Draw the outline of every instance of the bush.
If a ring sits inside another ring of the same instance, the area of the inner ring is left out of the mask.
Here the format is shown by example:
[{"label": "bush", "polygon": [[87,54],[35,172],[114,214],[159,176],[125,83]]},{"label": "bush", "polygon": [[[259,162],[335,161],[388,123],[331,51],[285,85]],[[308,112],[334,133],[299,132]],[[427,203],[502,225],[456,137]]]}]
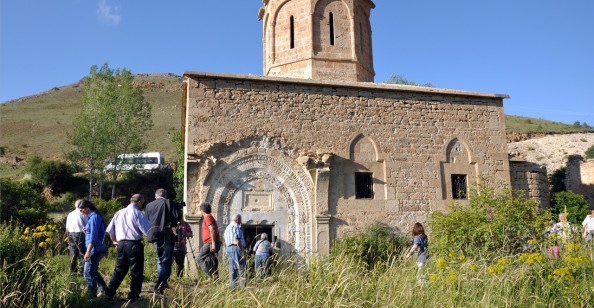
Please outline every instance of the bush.
[{"label": "bush", "polygon": [[99,211],[104,220],[106,228],[113,216],[117,211],[128,205],[128,198],[119,197],[107,201],[99,199],[93,199],[92,201],[95,205]]},{"label": "bush", "polygon": [[589,205],[584,196],[575,193],[571,191],[563,191],[552,194],[551,201],[551,212],[556,218],[558,214],[562,213],[567,209],[567,218],[570,223],[575,224],[581,225],[581,223],[586,216],[590,214]]},{"label": "bush", "polygon": [[409,239],[396,235],[392,229],[379,223],[375,223],[366,229],[366,230],[336,241],[334,243],[331,250],[331,256],[335,257],[342,256],[351,257],[366,265],[368,269],[374,268],[374,266],[388,263],[401,254]]},{"label": "bush", "polygon": [[144,173],[134,172],[126,172],[118,179],[116,195],[122,197],[127,201],[134,194],[138,193],[143,195],[145,199],[145,204],[155,199],[154,198],[155,191],[160,188],[164,188],[168,193],[168,198],[175,199],[175,191],[173,183],[173,171],[170,169],[163,169]]},{"label": "bush", "polygon": [[49,187],[56,193],[60,193],[68,190],[70,186],[72,186],[74,182],[74,178],[72,174],[74,172],[74,168],[70,165],[64,162],[47,160],[47,161],[42,160],[39,156],[33,155],[28,157],[28,162],[25,170],[31,174],[31,179],[36,183],[45,187]]},{"label": "bush", "polygon": [[47,202],[34,187],[33,183],[29,182],[18,182],[7,179],[0,179],[0,194],[2,199],[0,200],[1,214],[1,221],[3,222],[10,219],[17,220],[27,226],[41,225],[48,220],[47,213],[48,206]]},{"label": "bush", "polygon": [[545,225],[550,221],[550,213],[538,208],[537,201],[526,199],[523,193],[506,190],[499,192],[492,188],[480,187],[479,190],[471,191],[468,205],[453,203],[448,213],[436,212],[431,214],[430,223],[432,234],[432,248],[444,256],[450,252],[457,252],[469,257],[480,258],[484,257],[491,258],[501,255],[511,255],[521,252],[529,239],[539,239],[543,237]]},{"label": "bush", "polygon": [[594,159],[594,145],[593,145],[587,149],[585,153],[585,158],[588,159]]}]

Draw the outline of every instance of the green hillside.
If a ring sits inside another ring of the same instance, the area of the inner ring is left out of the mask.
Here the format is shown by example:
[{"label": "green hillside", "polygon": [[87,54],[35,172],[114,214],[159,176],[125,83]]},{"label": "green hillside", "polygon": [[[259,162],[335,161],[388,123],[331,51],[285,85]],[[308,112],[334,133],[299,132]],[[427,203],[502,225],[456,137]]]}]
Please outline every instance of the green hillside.
[{"label": "green hillside", "polygon": [[[72,117],[78,112],[83,89],[79,82],[68,86],[57,87],[37,95],[26,97],[0,104],[0,146],[7,155],[25,158],[30,154],[36,153],[44,158],[53,159],[62,158],[70,148],[67,142],[67,133],[71,131]],[[182,77],[169,74],[142,74],[135,77],[135,85],[144,88],[145,98],[151,103],[153,112],[152,119],[155,127],[148,133],[148,151],[156,151],[165,152],[166,160],[170,161],[174,158],[175,147],[171,140],[171,132],[180,129],[181,115],[180,109],[182,92],[181,87]],[[578,126],[539,119],[507,115],[506,119],[507,133],[562,133],[594,131],[592,127],[582,125]],[[15,177],[23,172],[20,165],[15,169],[10,165],[0,163],[0,177]]]},{"label": "green hillside", "polygon": [[[25,158],[28,154],[35,153],[46,158],[59,158],[70,149],[67,140],[66,134],[72,130],[72,118],[79,111],[83,88],[80,83],[52,89],[37,95],[10,101],[0,105],[0,125],[1,139],[0,144],[7,152]],[[154,128],[148,134],[148,151],[159,151],[164,152],[167,158],[171,158],[176,148],[172,143],[169,134],[172,130],[180,130],[181,106],[181,77],[172,75],[136,75],[135,84],[144,88],[145,99],[152,105]]]}]

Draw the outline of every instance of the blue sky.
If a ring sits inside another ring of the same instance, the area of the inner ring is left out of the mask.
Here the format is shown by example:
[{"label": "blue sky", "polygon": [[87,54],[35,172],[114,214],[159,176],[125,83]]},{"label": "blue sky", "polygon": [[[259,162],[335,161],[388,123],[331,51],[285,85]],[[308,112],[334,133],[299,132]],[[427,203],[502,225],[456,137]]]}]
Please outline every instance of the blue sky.
[{"label": "blue sky", "polygon": [[[398,74],[419,83],[432,83],[435,87],[510,94],[504,105],[506,114],[522,115],[567,123],[578,121],[594,124],[594,0],[561,1],[557,0],[500,0],[496,1],[454,0],[401,1],[397,0],[375,0],[376,7],[372,12],[375,82],[383,82],[392,74]],[[0,102],[35,94],[55,87],[74,83],[87,74],[91,65],[108,62],[111,68],[126,68],[135,73],[174,73],[180,75],[185,71],[219,72],[262,75],[262,23],[256,18],[262,0],[175,0],[163,1],[99,0],[0,0]]]}]

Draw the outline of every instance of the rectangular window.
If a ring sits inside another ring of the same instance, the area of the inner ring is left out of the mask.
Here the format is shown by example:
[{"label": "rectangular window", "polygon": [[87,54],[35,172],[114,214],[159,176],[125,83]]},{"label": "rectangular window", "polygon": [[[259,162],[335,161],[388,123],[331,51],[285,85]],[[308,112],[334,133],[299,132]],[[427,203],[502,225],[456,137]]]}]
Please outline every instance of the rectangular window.
[{"label": "rectangular window", "polygon": [[373,173],[355,173],[355,194],[356,199],[373,199],[374,195],[373,190]]},{"label": "rectangular window", "polygon": [[453,199],[467,199],[467,176],[464,174],[452,174],[451,177],[452,189],[452,193]]}]

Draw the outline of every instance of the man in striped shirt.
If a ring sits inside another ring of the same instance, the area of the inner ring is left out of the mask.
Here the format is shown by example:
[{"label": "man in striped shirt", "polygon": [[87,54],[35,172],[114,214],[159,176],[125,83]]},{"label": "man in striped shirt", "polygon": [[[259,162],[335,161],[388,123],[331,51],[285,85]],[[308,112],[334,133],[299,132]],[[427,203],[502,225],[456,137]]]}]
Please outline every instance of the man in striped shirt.
[{"label": "man in striped shirt", "polygon": [[229,261],[230,284],[232,289],[236,289],[236,282],[239,277],[240,287],[244,288],[246,285],[246,262],[244,253],[245,243],[243,232],[241,228],[241,215],[235,214],[233,217],[232,222],[225,228],[224,236],[227,254]]}]

